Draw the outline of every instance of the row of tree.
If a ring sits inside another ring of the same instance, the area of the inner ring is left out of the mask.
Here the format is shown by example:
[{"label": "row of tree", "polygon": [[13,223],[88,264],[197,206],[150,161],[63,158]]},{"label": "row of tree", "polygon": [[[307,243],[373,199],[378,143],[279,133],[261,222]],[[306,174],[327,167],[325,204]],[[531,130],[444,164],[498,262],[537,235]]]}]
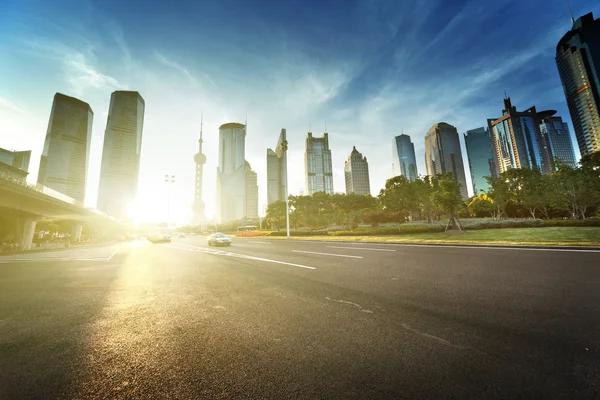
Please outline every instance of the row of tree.
[{"label": "row of tree", "polygon": [[[554,173],[543,175],[535,169],[514,169],[506,171],[496,178],[487,177],[490,188],[487,193],[481,193],[465,201],[460,196],[460,185],[450,175],[420,178],[412,182],[401,176],[389,179],[376,198],[369,195],[316,193],[312,196],[290,196],[290,224],[295,229],[302,227],[315,229],[338,225],[353,229],[360,223],[366,223],[376,227],[384,223],[400,224],[408,220],[422,220],[431,222],[445,217],[454,228],[459,227],[458,217],[492,217],[499,219],[510,217],[517,218],[589,218],[600,210],[600,151],[582,158],[580,167],[576,168],[560,165]],[[266,220],[268,226],[277,229],[285,228],[285,202],[279,201],[268,205]]]}]

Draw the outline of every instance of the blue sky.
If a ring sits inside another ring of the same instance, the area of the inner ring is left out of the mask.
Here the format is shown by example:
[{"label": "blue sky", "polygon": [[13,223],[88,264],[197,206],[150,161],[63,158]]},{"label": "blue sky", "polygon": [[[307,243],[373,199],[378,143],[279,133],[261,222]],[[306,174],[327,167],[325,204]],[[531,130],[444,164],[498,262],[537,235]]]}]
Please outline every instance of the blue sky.
[{"label": "blue sky", "polygon": [[[103,137],[110,95],[116,89],[138,90],[147,101],[140,173],[139,205],[143,217],[165,218],[166,196],[163,175],[168,172],[178,176],[173,192],[176,221],[183,222],[189,216],[193,192],[194,166],[193,161],[202,110],[204,114],[205,152],[208,158],[205,170],[205,199],[209,215],[214,207],[218,126],[224,122],[249,120],[245,156],[259,175],[260,202],[266,202],[266,148],[275,146],[280,129],[286,127],[290,144],[289,163],[291,193],[304,189],[303,152],[309,121],[314,135],[322,134],[326,120],[333,155],[335,191],[344,191],[343,165],[354,144],[369,160],[372,192],[375,196],[391,174],[391,138],[403,132],[413,137],[420,173],[425,175],[423,137],[430,126],[443,120],[457,127],[460,133],[486,124],[487,118],[500,116],[504,89],[520,110],[535,105],[540,109],[555,109],[571,124],[554,59],[555,44],[570,26],[567,9],[563,0],[338,0],[334,1],[290,0],[86,1],[4,0],[0,6],[0,147],[34,151],[30,180],[35,180],[54,92],[62,92],[88,102],[95,113],[86,205],[95,206]],[[591,11],[600,17],[600,4],[595,0],[571,0],[575,18]]]}]

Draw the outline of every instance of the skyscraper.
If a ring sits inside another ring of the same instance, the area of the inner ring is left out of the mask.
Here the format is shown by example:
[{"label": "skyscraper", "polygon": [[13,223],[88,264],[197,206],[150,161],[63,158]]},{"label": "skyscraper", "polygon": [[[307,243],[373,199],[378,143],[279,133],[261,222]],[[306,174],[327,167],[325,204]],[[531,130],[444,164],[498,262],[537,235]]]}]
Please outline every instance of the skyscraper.
[{"label": "skyscraper", "polygon": [[454,179],[461,185],[460,189],[461,195],[465,200],[468,196],[465,174],[459,138],[457,129],[453,126],[444,122],[440,122],[432,126],[427,133],[425,137],[426,165],[427,173],[430,177],[439,174],[444,174],[451,173]]},{"label": "skyscraper", "polygon": [[109,215],[122,220],[126,219],[137,195],[138,181],[145,107],[145,101],[137,91],[114,91],[111,96],[103,147],[97,208]]},{"label": "skyscraper", "polygon": [[324,133],[323,138],[316,138],[312,136],[312,132],[308,132],[306,140],[305,163],[306,193],[309,195],[322,191],[328,194],[333,194],[333,187],[332,164],[331,152],[328,141],[328,133]]},{"label": "skyscraper", "polygon": [[256,174],[245,159],[245,147],[246,125],[238,123],[227,123],[219,126],[219,161],[217,171],[216,219],[218,223],[224,223],[245,218],[255,218],[258,214],[258,190]]},{"label": "skyscraper", "polygon": [[370,195],[370,187],[369,172],[367,158],[357,151],[356,147],[354,146],[352,151],[345,162],[344,171],[345,175],[346,193],[348,194],[353,193],[361,195]]},{"label": "skyscraper", "polygon": [[411,140],[409,135],[401,134],[401,135],[394,137],[392,141],[392,163],[393,175],[397,176],[401,175],[407,178],[408,180],[413,181],[417,179],[418,175],[417,165],[415,156],[414,145]]},{"label": "skyscraper", "polygon": [[60,93],[55,93],[49,122],[40,163],[38,177],[38,183],[43,185],[83,203],[85,198],[85,191],[93,118],[93,111],[88,104],[80,100]]},{"label": "skyscraper", "polygon": [[267,149],[267,204],[270,204],[276,201],[285,201],[287,194],[287,147],[286,130],[282,128],[275,150]]},{"label": "skyscraper", "polygon": [[245,181],[245,211],[244,218],[258,218],[258,190],[257,175],[255,171],[253,171],[249,163],[246,160],[245,165],[245,174],[246,172]]},{"label": "skyscraper", "polygon": [[581,156],[600,150],[600,19],[594,20],[593,14],[589,13],[583,16],[573,23],[572,29],[565,34],[559,42],[556,48],[556,62],[572,120]]},{"label": "skyscraper", "polygon": [[193,208],[193,224],[203,224],[205,220],[205,205],[202,198],[203,188],[203,166],[206,161],[206,157],[203,153],[203,122],[201,116],[201,124],[198,153],[195,154],[194,161],[196,166],[195,181],[195,188]]},{"label": "skyscraper", "polygon": [[496,170],[497,175],[511,168],[534,168],[543,173],[547,173],[552,170],[552,164],[542,136],[540,130],[540,125],[543,119],[553,116],[557,111],[551,110],[537,112],[535,106],[523,111],[517,111],[511,102],[510,98],[504,98],[504,105],[503,116],[497,119],[487,119],[490,132]]},{"label": "skyscraper", "polygon": [[489,185],[485,177],[496,177],[496,169],[493,156],[490,137],[489,130],[483,127],[469,130],[464,134],[464,137],[467,153],[474,195],[489,191]]},{"label": "skyscraper", "polygon": [[545,149],[548,153],[548,157],[552,171],[556,169],[556,161],[567,165],[573,168],[577,167],[577,160],[576,160],[568,126],[567,123],[563,122],[562,118],[557,116],[550,116],[543,119],[540,124],[540,130],[544,143]]}]

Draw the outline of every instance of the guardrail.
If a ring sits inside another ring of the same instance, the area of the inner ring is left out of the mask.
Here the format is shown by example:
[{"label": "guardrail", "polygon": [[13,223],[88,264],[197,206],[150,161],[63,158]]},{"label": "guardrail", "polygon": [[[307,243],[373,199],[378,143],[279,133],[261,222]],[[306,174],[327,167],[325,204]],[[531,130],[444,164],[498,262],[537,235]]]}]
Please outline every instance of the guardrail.
[{"label": "guardrail", "polygon": [[23,178],[16,177],[15,175],[10,174],[5,171],[0,171],[0,179],[7,180],[20,185],[28,188],[35,191],[52,197],[56,199],[79,207],[84,208],[83,202],[78,201],[66,195],[55,190],[40,184],[33,185],[29,183]]}]

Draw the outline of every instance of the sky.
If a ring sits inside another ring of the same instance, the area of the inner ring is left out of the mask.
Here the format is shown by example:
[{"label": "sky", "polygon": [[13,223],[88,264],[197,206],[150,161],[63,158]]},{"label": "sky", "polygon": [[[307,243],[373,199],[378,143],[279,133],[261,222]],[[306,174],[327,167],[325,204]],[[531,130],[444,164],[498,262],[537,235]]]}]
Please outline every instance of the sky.
[{"label": "sky", "polygon": [[[332,154],[335,192],[345,192],[343,166],[354,145],[369,160],[372,194],[376,196],[392,173],[392,137],[404,133],[412,136],[420,175],[425,175],[424,135],[433,124],[443,121],[455,125],[460,133],[466,172],[468,166],[462,133],[487,124],[487,119],[501,116],[505,89],[519,111],[535,105],[539,109],[555,109],[572,126],[554,59],[556,42],[572,26],[564,0],[284,0],[88,1],[3,0],[0,6],[0,147],[18,150],[33,150],[28,181],[35,183],[54,93],[59,92],[89,102],[94,114],[85,203],[89,208],[96,205],[103,138],[111,92],[118,90],[138,90],[146,103],[138,195],[138,217],[155,221],[166,221],[168,200],[165,173],[177,176],[171,191],[171,221],[183,224],[191,219],[195,165],[201,112],[204,120],[204,196],[208,217],[214,214],[219,124],[247,121],[246,158],[258,175],[260,214],[266,205],[266,149],[275,146],[281,129],[286,128],[289,142],[288,163],[290,194],[297,194],[304,190],[304,145],[308,128],[319,137],[327,127]],[[600,18],[600,3],[596,0],[571,0],[574,18],[590,12]]]}]

